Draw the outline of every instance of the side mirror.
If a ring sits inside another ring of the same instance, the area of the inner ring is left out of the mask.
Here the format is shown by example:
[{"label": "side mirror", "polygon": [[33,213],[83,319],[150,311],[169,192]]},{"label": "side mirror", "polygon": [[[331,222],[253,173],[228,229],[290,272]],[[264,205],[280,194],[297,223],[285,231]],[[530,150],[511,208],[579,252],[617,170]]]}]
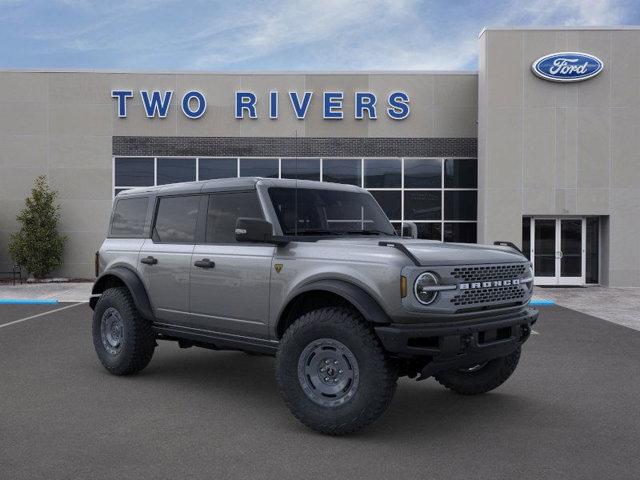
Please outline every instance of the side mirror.
[{"label": "side mirror", "polygon": [[418,239],[418,231],[416,223],[409,221],[404,221],[401,226],[401,237],[406,237],[414,239]]},{"label": "side mirror", "polygon": [[236,241],[241,242],[268,243],[273,243],[273,227],[271,223],[265,220],[256,218],[245,218],[241,217],[237,219],[235,230]]}]

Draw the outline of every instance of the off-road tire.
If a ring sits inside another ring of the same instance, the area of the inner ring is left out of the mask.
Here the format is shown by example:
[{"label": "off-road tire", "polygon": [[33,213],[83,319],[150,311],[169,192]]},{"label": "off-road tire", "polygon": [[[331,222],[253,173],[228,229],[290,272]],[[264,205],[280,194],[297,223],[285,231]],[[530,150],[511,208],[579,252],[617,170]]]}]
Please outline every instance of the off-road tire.
[{"label": "off-road tire", "polygon": [[[367,426],[379,418],[387,408],[395,392],[398,376],[395,366],[389,361],[379,340],[370,325],[366,323],[358,313],[345,308],[329,307],[319,309],[302,315],[286,331],[280,343],[276,358],[276,378],[280,393],[293,415],[305,425],[323,434],[336,435],[343,435],[355,432]],[[298,374],[299,361],[305,349],[320,339],[328,339],[340,342],[352,352],[356,360],[359,373],[359,380],[352,396],[343,404],[336,406],[323,406],[313,402],[305,392]]]},{"label": "off-road tire", "polygon": [[[94,348],[102,365],[111,373],[115,375],[129,375],[140,371],[146,367],[152,358],[156,344],[154,335],[150,323],[141,316],[137,310],[130,292],[124,287],[107,289],[101,296],[94,309],[92,331]],[[103,343],[101,328],[104,314],[107,309],[115,309],[122,319],[122,338],[120,347],[115,354],[108,351]]]},{"label": "off-road tire", "polygon": [[518,349],[506,356],[489,361],[486,365],[476,371],[465,371],[461,369],[437,373],[434,377],[440,384],[453,391],[459,394],[466,395],[476,395],[488,392],[502,385],[512,374],[515,370],[518,364],[521,352],[520,348],[516,348]]}]

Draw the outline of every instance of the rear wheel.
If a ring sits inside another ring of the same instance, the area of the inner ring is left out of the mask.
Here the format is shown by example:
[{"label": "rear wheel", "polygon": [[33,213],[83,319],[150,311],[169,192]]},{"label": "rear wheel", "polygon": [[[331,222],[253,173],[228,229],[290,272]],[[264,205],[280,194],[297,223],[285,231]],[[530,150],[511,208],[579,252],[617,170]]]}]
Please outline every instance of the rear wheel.
[{"label": "rear wheel", "polygon": [[152,358],[155,346],[155,337],[151,329],[150,323],[139,314],[130,293],[125,287],[108,289],[103,293],[95,306],[92,329],[94,348],[103,366],[111,373],[117,375],[126,375],[135,373],[146,367]]},{"label": "rear wheel", "polygon": [[502,385],[512,374],[515,370],[519,361],[521,351],[518,347],[515,351],[508,355],[480,364],[465,368],[442,372],[434,375],[435,379],[441,384],[457,393],[464,395],[476,395],[488,392]]},{"label": "rear wheel", "polygon": [[330,307],[313,311],[302,316],[288,329],[283,337],[277,354],[276,375],[280,392],[290,410],[302,423],[322,433],[334,435],[348,434],[361,429],[373,422],[386,410],[395,392],[397,377],[396,370],[387,358],[377,337],[369,325],[356,313],[347,309]]}]

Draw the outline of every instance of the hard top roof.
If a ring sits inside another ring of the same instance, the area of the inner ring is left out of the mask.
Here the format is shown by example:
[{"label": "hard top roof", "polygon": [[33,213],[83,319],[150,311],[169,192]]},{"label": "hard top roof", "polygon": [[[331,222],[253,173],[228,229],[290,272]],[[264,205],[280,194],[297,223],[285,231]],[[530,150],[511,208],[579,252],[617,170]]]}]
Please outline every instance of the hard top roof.
[{"label": "hard top roof", "polygon": [[349,191],[358,192],[363,190],[359,187],[348,185],[335,183],[304,180],[267,178],[259,177],[234,177],[229,178],[178,183],[162,185],[153,187],[139,187],[126,190],[119,193],[118,198],[148,194],[153,194],[158,195],[169,194],[203,193],[207,192],[255,189],[258,184],[268,187],[299,188],[313,188],[317,189]]}]

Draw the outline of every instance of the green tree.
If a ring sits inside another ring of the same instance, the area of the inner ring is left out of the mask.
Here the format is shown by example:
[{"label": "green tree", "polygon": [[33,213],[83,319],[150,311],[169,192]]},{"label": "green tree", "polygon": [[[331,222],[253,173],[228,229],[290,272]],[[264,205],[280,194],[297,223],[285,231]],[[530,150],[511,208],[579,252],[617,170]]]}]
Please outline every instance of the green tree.
[{"label": "green tree", "polygon": [[11,236],[9,244],[9,251],[15,263],[23,267],[36,278],[43,278],[53,270],[62,265],[64,247],[67,237],[59,234],[58,229],[58,224],[60,217],[59,206],[56,202],[57,192],[51,189],[47,183],[46,176],[39,176],[35,180],[30,196],[25,201],[25,208],[16,216],[21,225],[20,230]]}]

